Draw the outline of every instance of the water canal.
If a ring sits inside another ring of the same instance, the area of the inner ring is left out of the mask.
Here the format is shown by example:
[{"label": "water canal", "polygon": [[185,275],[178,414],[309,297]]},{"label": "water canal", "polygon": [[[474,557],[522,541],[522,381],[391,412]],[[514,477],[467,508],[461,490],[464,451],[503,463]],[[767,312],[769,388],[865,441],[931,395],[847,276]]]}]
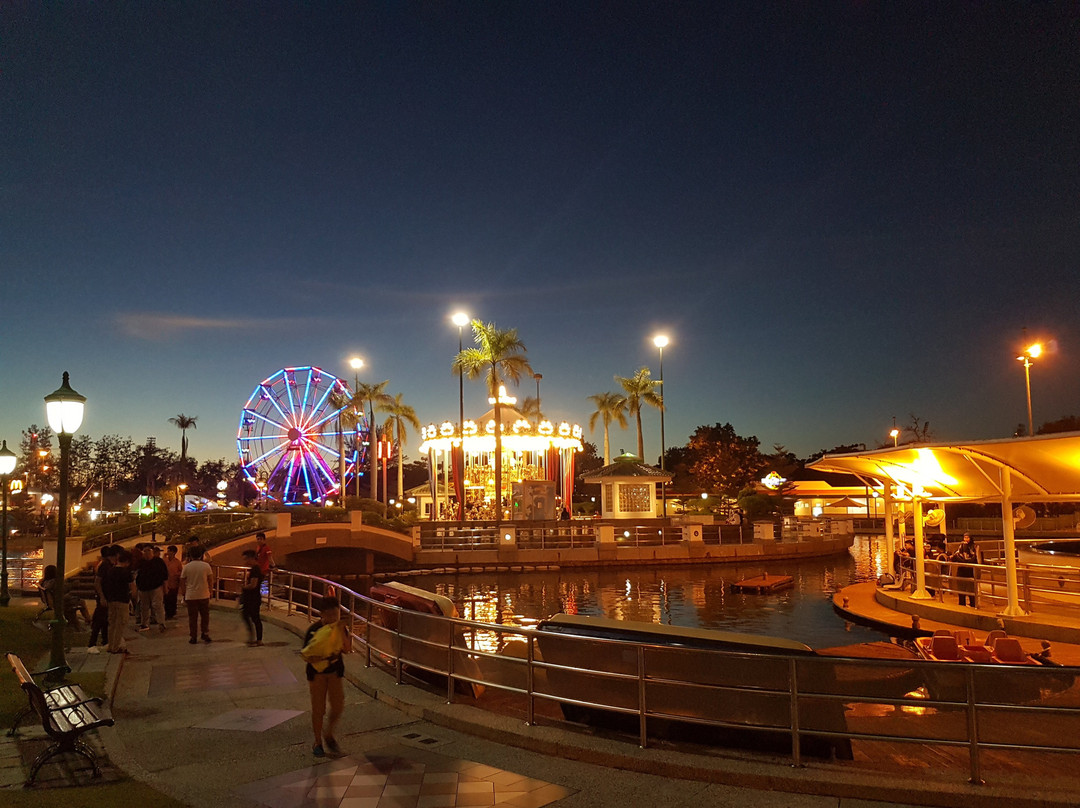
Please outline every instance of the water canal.
[{"label": "water canal", "polygon": [[[462,618],[505,625],[530,626],[554,613],[565,612],[684,626],[757,633],[797,640],[818,648],[887,639],[881,632],[845,621],[832,609],[831,595],[849,584],[872,580],[887,569],[883,538],[859,536],[849,553],[820,558],[762,563],[551,570],[531,572],[482,572],[401,577],[402,582],[447,596],[455,602]],[[775,594],[732,594],[730,584],[766,572],[794,577],[795,587]]]}]

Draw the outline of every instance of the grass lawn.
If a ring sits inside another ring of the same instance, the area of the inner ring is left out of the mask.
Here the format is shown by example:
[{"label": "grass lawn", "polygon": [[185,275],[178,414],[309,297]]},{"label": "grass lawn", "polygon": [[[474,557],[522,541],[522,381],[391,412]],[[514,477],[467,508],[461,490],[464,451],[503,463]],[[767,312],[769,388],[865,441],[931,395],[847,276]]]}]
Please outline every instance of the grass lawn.
[{"label": "grass lawn", "polygon": [[[125,806],[152,806],[163,808],[181,808],[185,805],[137,781],[127,779],[119,782],[73,788],[24,790],[18,787],[0,790],[0,803],[7,808],[72,808],[121,808]],[[50,648],[50,635],[33,624],[38,606],[12,606],[0,609],[0,653],[13,653],[19,656],[31,670],[37,669]],[[5,659],[0,669],[0,728],[9,729],[17,711],[26,705],[26,698]],[[88,672],[69,675],[69,681],[75,682],[92,695],[104,695],[104,673]],[[76,633],[73,637],[73,644],[86,643],[86,637]]]}]

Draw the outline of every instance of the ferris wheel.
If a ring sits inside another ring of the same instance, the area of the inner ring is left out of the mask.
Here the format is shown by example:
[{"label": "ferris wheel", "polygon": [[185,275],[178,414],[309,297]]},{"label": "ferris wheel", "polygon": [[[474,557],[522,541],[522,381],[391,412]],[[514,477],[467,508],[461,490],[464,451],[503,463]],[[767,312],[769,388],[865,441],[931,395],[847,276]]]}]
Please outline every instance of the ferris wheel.
[{"label": "ferris wheel", "polygon": [[[238,454],[244,475],[268,497],[287,505],[316,504],[339,492],[343,485],[363,463],[368,427],[362,415],[354,428],[341,433],[339,414],[344,408],[343,403],[351,394],[343,381],[317,367],[296,367],[281,369],[256,386],[242,411],[237,437]],[[343,446],[346,463],[344,480],[339,479],[341,450]]]}]

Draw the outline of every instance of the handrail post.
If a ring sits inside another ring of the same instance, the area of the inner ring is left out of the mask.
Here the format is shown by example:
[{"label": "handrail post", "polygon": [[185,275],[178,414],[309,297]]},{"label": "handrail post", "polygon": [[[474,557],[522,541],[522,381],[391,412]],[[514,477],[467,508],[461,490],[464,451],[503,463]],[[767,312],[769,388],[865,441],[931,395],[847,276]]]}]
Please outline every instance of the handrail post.
[{"label": "handrail post", "polygon": [[371,601],[366,600],[367,609],[365,627],[365,646],[366,654],[365,667],[371,668],[371,622],[373,614],[373,607]]},{"label": "handrail post", "polygon": [[985,783],[981,777],[980,754],[978,739],[978,727],[975,697],[974,674],[974,669],[973,665],[966,665],[965,679],[967,694],[967,727],[969,743],[970,776],[968,781],[979,786]]},{"label": "handrail post", "polygon": [[790,717],[792,742],[792,749],[793,767],[802,767],[801,754],[799,709],[798,701],[799,701],[796,660],[792,656],[789,660]]},{"label": "handrail post", "polygon": [[639,728],[639,746],[643,749],[647,748],[646,692],[645,679],[645,662],[644,645],[638,644],[637,649],[638,690]]},{"label": "handrail post", "polygon": [[454,684],[453,675],[453,649],[454,627],[452,623],[449,626],[447,649],[447,662],[446,666],[447,674],[447,704],[453,704],[453,699]]},{"label": "handrail post", "polygon": [[398,618],[395,633],[395,676],[396,684],[400,686],[402,683],[402,662],[401,658],[402,650],[401,622]]},{"label": "handrail post", "polygon": [[526,724],[530,726],[534,724],[535,716],[534,711],[535,707],[534,688],[534,666],[535,658],[534,647],[535,637],[531,635],[527,637],[527,662],[526,679],[527,701],[527,717]]},{"label": "handrail post", "polygon": [[292,616],[294,605],[294,589],[295,583],[294,578],[294,574],[290,571],[288,579],[286,616]]}]

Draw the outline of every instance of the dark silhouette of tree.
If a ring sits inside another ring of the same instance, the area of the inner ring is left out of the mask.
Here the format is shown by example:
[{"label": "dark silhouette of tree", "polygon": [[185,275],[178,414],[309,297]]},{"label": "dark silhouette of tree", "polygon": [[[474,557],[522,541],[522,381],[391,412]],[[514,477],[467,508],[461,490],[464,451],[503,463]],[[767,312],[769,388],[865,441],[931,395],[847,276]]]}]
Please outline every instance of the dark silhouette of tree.
[{"label": "dark silhouette of tree", "polygon": [[1045,422],[1037,429],[1036,434],[1049,434],[1074,431],[1080,431],[1080,417],[1076,416],[1065,416],[1055,421]]}]

